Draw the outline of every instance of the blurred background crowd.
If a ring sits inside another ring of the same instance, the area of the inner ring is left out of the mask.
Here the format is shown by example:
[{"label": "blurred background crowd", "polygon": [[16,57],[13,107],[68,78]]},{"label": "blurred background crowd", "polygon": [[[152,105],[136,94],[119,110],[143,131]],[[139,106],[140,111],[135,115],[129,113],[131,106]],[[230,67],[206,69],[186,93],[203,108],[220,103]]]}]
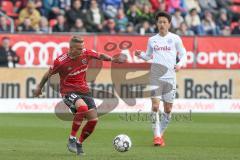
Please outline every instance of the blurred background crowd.
[{"label": "blurred background crowd", "polygon": [[172,24],[171,31],[181,35],[222,35],[226,36],[231,35],[240,34],[240,0],[97,0],[15,0],[1,0],[0,32],[13,32],[18,33],[25,32],[44,33],[63,32],[102,33],[115,34],[119,33],[140,34],[142,35],[156,32],[154,17],[155,13],[159,11],[166,11],[172,15]]}]

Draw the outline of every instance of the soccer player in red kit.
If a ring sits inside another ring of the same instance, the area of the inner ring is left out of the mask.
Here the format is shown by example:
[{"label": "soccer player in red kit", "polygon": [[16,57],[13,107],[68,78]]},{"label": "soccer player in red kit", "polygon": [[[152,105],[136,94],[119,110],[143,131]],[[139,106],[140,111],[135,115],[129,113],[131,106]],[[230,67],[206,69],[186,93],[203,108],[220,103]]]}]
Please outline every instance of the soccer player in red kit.
[{"label": "soccer player in red kit", "polygon": [[[95,103],[90,93],[89,88],[87,84],[86,77],[86,72],[88,65],[89,60],[94,59],[98,59],[104,61],[111,61],[117,63],[122,63],[121,59],[117,57],[113,58],[107,55],[98,53],[92,50],[89,50],[84,47],[84,39],[80,36],[73,36],[70,41],[70,49],[67,53],[63,54],[57,58],[54,62],[53,66],[46,72],[41,81],[34,92],[34,96],[37,97],[41,95],[41,91],[44,85],[51,76],[58,73],[60,77],[60,92],[63,97],[64,102],[71,110],[74,114],[71,133],[69,137],[68,146],[69,151],[78,153],[76,154],[81,156],[84,152],[82,146],[83,141],[92,133],[98,121],[96,107]],[[78,130],[84,118],[86,118],[87,122],[83,128],[80,136],[77,140],[76,135]]]}]

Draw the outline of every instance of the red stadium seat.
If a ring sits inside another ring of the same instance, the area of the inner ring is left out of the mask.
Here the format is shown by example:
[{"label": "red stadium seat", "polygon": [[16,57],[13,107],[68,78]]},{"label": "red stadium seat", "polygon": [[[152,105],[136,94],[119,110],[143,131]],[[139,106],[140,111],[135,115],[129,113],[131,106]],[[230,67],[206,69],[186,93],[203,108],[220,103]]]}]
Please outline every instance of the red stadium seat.
[{"label": "red stadium seat", "polygon": [[233,5],[229,8],[231,8],[231,11],[235,13],[239,13],[240,15],[240,5]]},{"label": "red stadium seat", "polygon": [[231,30],[233,30],[237,25],[238,27],[238,22],[232,22],[230,28],[231,26]]},{"label": "red stadium seat", "polygon": [[240,3],[240,0],[232,0],[232,3]]},{"label": "red stadium seat", "polygon": [[1,4],[1,9],[7,13],[12,13],[14,9],[14,7],[11,1],[2,1]]},{"label": "red stadium seat", "polygon": [[15,13],[14,12],[14,7],[12,2],[11,1],[3,0],[1,3],[1,11],[2,9],[5,13],[6,12],[7,15],[12,17],[16,17],[19,16]]},{"label": "red stadium seat", "polygon": [[15,4],[16,9],[17,8],[20,8],[22,4],[22,2],[21,1],[17,1]]}]

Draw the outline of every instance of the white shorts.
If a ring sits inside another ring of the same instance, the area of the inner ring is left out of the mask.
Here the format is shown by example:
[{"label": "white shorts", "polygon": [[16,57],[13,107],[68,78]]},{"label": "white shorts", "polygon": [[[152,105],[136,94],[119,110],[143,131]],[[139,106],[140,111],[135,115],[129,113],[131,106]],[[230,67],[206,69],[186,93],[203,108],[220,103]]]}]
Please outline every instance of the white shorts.
[{"label": "white shorts", "polygon": [[175,78],[171,78],[159,79],[154,78],[150,80],[151,90],[151,97],[154,98],[159,98],[164,102],[173,103],[174,99],[175,99],[176,91],[176,80]]}]

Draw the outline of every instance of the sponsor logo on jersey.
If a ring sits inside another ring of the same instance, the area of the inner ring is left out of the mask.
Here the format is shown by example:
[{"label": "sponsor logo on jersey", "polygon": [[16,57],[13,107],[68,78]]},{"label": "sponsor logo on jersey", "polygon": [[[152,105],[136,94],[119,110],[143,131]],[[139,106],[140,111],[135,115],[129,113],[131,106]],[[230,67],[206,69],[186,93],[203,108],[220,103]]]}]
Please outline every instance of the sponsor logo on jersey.
[{"label": "sponsor logo on jersey", "polygon": [[155,45],[154,48],[155,51],[170,51],[171,49],[171,47],[167,46],[161,46]]},{"label": "sponsor logo on jersey", "polygon": [[83,68],[85,69],[79,70],[77,71],[69,74],[70,76],[74,76],[87,71],[87,68]]},{"label": "sponsor logo on jersey", "polygon": [[170,44],[174,41],[172,39],[168,39],[167,42],[169,44]]},{"label": "sponsor logo on jersey", "polygon": [[81,60],[83,64],[85,64],[86,66],[87,62],[86,58],[85,58]]}]

